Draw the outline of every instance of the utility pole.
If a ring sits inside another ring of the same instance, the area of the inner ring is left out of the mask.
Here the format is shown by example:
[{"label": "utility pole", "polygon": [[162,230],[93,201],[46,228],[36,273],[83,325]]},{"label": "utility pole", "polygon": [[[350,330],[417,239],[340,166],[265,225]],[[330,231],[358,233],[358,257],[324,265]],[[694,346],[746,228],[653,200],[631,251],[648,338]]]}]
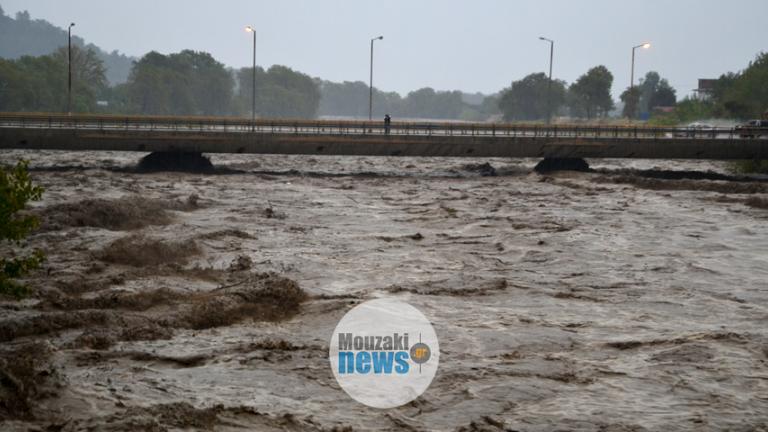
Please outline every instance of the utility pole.
[{"label": "utility pole", "polygon": [[644,43],[633,47],[632,52],[631,75],[630,94],[629,92],[630,101],[634,103],[634,108],[632,113],[630,114],[630,118],[637,117],[638,113],[639,103],[640,98],[639,95],[635,98],[634,86],[635,80],[635,51],[639,48],[647,49],[651,47],[651,43]]},{"label": "utility pole", "polygon": [[550,43],[550,53],[549,76],[548,88],[547,101],[547,124],[551,124],[552,116],[552,91],[553,67],[554,45],[554,41],[550,39],[544,37],[540,37],[539,39]]},{"label": "utility pole", "polygon": [[72,29],[75,25],[75,23],[70,23],[68,30],[68,90],[67,109],[68,115],[72,115]]},{"label": "utility pole", "polygon": [[635,51],[639,48],[648,49],[652,46],[651,45],[650,43],[645,43],[633,47],[632,52],[631,76],[631,82],[630,89],[633,89],[635,80],[634,78],[635,68]]},{"label": "utility pole", "polygon": [[253,34],[253,52],[252,87],[252,115],[251,132],[255,131],[256,102],[256,56],[257,38],[257,34],[255,28],[251,26],[246,27],[246,31]]},{"label": "utility pole", "polygon": [[369,97],[369,121],[372,121],[373,105],[373,100],[372,102],[373,94],[373,71],[374,49],[374,42],[377,40],[383,40],[383,35],[375,38],[371,39],[370,52],[370,74]]}]

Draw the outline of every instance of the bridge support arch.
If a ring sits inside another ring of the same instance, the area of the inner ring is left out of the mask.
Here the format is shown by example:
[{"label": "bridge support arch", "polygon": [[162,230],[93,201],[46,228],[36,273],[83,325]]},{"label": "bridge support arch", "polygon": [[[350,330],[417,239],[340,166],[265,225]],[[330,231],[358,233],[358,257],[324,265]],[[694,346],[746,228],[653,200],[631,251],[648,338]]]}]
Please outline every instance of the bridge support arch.
[{"label": "bridge support arch", "polygon": [[151,153],[141,159],[136,169],[141,172],[164,172],[171,171],[182,172],[205,173],[214,172],[214,167],[209,158],[199,152],[179,151],[161,151]]},{"label": "bridge support arch", "polygon": [[585,172],[590,170],[589,166],[585,159],[581,158],[567,158],[547,157],[538,163],[534,169],[539,173],[544,173],[558,171],[578,171]]}]

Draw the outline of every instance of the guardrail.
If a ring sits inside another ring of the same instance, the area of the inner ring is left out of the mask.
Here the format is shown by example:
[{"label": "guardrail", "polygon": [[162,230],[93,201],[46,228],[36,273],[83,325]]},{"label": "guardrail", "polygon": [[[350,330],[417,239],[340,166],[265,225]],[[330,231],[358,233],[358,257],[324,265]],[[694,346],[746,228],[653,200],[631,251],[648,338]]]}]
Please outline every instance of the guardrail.
[{"label": "guardrail", "polygon": [[255,133],[329,135],[387,135],[512,137],[571,138],[634,138],[643,139],[666,138],[705,139],[768,138],[768,128],[665,128],[641,126],[556,125],[551,126],[528,124],[427,122],[394,122],[388,127],[381,121],[354,121],[262,119],[255,120],[227,117],[118,116],[114,115],[75,115],[36,113],[0,113],[0,127],[90,130],[108,130],[213,133]]}]

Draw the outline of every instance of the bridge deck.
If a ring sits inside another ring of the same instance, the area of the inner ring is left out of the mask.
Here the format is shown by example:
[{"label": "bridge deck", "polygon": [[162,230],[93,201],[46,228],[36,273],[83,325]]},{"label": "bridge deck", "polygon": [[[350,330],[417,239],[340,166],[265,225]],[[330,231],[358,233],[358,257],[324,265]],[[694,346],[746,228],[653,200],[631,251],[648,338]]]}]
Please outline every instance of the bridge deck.
[{"label": "bridge deck", "polygon": [[[699,130],[684,128],[663,128],[604,126],[554,126],[475,123],[393,123],[387,134],[383,122],[285,120],[259,120],[255,122],[231,118],[88,116],[72,116],[48,114],[0,114],[0,149],[31,149],[129,151],[151,152],[158,151],[183,151],[211,153],[295,154],[332,155],[496,157],[572,157],[595,158],[702,159],[768,159],[768,130],[737,131],[731,128]],[[742,138],[745,133],[759,138]]]}]

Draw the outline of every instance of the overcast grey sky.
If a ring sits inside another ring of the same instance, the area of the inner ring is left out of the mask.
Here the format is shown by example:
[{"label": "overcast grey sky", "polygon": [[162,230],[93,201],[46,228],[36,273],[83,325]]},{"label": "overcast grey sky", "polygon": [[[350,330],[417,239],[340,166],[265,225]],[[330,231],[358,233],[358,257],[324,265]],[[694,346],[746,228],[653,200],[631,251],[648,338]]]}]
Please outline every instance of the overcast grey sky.
[{"label": "overcast grey sky", "polygon": [[210,52],[220,61],[234,68],[251,64],[251,38],[242,28],[251,24],[258,29],[258,65],[283,64],[313,76],[335,81],[368,81],[369,39],[380,34],[386,38],[376,44],[375,86],[403,93],[426,86],[442,90],[495,92],[532,72],[546,71],[549,59],[548,45],[537,38],[544,35],[556,41],[554,77],[572,82],[592,66],[604,64],[615,74],[615,95],[630,84],[631,46],[650,40],[654,47],[638,53],[636,74],[640,77],[650,70],[661,72],[683,96],[695,88],[698,78],[716,77],[725,72],[743,69],[758,52],[768,50],[768,0],[649,0],[633,2],[621,0],[392,0],[382,1],[354,0],[122,0],[0,0],[7,15],[23,10],[62,27],[74,20],[77,34],[107,50],[117,50],[138,57],[152,50],[168,53],[188,48]]}]

